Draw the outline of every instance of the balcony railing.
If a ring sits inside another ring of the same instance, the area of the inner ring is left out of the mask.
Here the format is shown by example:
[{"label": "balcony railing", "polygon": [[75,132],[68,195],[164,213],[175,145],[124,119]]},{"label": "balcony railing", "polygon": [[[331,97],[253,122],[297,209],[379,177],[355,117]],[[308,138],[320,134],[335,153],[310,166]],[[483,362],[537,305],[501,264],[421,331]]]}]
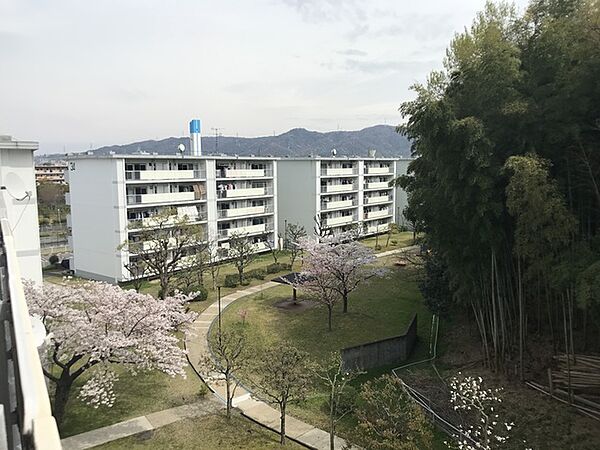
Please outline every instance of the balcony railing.
[{"label": "balcony railing", "polygon": [[386,181],[379,181],[377,182],[371,182],[365,183],[365,189],[391,189],[388,182]]},{"label": "balcony railing", "polygon": [[352,215],[348,215],[350,216],[343,216],[328,218],[325,220],[325,224],[327,227],[338,226],[352,223],[352,222],[356,221],[356,217]]},{"label": "balcony railing", "polygon": [[252,216],[269,213],[272,213],[272,208],[266,205],[262,205],[258,206],[254,206],[235,208],[224,209],[218,210],[218,219],[236,218],[244,216]]},{"label": "balcony railing", "polygon": [[234,198],[255,197],[263,196],[272,195],[272,189],[263,187],[259,187],[255,188],[241,188],[229,189],[217,190],[218,198],[221,199],[227,198],[228,199]]},{"label": "balcony railing", "polygon": [[366,232],[369,233],[376,233],[385,232],[389,230],[389,225],[391,224],[387,223],[389,224],[384,224],[369,226],[366,228]]},{"label": "balcony railing", "polygon": [[390,197],[386,195],[384,196],[376,196],[366,197],[364,198],[365,204],[369,204],[370,205],[374,204],[383,203],[391,201]]},{"label": "balcony railing", "polygon": [[0,448],[15,449],[41,449],[58,450],[62,448],[55,420],[51,413],[51,408],[42,368],[32,330],[30,318],[25,298],[15,249],[9,223],[4,214],[5,209],[3,203],[0,207],[0,230],[0,313],[1,317],[0,324],[0,381],[0,417],[3,427],[0,431]]},{"label": "balcony railing", "polygon": [[358,174],[358,169],[355,167],[346,168],[338,167],[330,167],[332,168],[326,167],[328,168],[321,168],[321,176],[350,176]]},{"label": "balcony railing", "polygon": [[205,200],[207,195],[194,192],[167,192],[163,193],[135,194],[127,195],[127,205],[136,204],[145,204],[164,203],[168,204],[186,201]]},{"label": "balcony railing", "polygon": [[167,181],[172,180],[181,180],[204,179],[206,178],[205,171],[201,170],[149,170],[137,171],[126,171],[125,176],[126,180],[139,180],[158,181],[163,180]]},{"label": "balcony railing", "polygon": [[365,174],[370,175],[384,175],[391,174],[391,169],[389,166],[383,167],[370,167],[366,166],[365,169]]},{"label": "balcony railing", "polygon": [[218,237],[221,239],[228,238],[234,235],[251,235],[269,232],[273,230],[273,222],[261,223],[263,224],[241,226],[218,230]]},{"label": "balcony railing", "polygon": [[381,210],[369,211],[365,212],[365,218],[368,219],[373,219],[378,218],[385,217],[390,215],[390,212],[388,208]]},{"label": "balcony railing", "polygon": [[216,178],[221,179],[251,178],[255,178],[272,177],[274,172],[270,169],[217,169],[216,174]]},{"label": "balcony railing", "polygon": [[321,188],[321,193],[331,193],[350,192],[354,190],[356,190],[356,185],[352,184],[332,184],[328,185],[322,185]]},{"label": "balcony railing", "polygon": [[344,208],[348,208],[353,207],[357,205],[357,201],[355,200],[349,199],[351,200],[343,200],[324,202],[321,203],[321,209],[326,210],[339,209]]},{"label": "balcony railing", "polygon": [[[130,230],[135,229],[156,227],[163,226],[170,226],[175,224],[180,218],[175,215],[170,217],[166,220],[161,220],[160,224],[155,218],[151,217],[139,219],[128,219],[128,227]],[[191,224],[208,220],[207,219],[207,212],[200,212],[196,215],[189,215],[186,224]]]}]

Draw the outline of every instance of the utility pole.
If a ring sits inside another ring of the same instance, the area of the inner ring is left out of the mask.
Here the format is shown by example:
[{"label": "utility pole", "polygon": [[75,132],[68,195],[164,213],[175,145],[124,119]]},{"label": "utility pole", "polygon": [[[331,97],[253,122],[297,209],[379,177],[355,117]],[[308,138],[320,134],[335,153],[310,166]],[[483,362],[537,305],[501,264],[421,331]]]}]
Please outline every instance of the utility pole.
[{"label": "utility pole", "polygon": [[219,153],[218,152],[218,140],[221,135],[222,137],[222,132],[224,129],[225,128],[218,127],[214,127],[210,129],[213,130],[215,134],[215,154]]}]

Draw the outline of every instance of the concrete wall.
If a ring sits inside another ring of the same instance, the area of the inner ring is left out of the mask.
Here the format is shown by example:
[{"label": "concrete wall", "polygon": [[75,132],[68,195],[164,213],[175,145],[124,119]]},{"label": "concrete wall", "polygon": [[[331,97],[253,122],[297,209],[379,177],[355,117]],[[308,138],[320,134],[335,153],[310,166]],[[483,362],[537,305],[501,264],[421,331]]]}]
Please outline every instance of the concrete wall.
[{"label": "concrete wall", "polygon": [[346,368],[358,368],[364,370],[402,362],[407,360],[412,352],[417,339],[417,316],[415,312],[404,334],[398,336],[356,346],[347,348],[341,350],[341,355]]},{"label": "concrete wall", "polygon": [[277,187],[278,227],[282,236],[285,232],[285,223],[298,223],[305,227],[307,234],[312,235],[314,227],[314,219],[320,199],[317,189],[319,182],[317,175],[318,161],[314,160],[288,160],[282,159],[277,162],[277,177],[276,181]]},{"label": "concrete wall", "polygon": [[20,268],[21,276],[40,284],[42,280],[37,197],[34,167],[33,153],[38,147],[37,142],[28,142],[18,141],[2,136],[0,140],[0,184],[2,188],[5,202],[6,214],[14,238],[15,248]]},{"label": "concrete wall", "polygon": [[67,174],[70,190],[69,195],[71,211],[73,266],[76,274],[101,280],[114,282],[122,280],[124,276],[124,254],[116,248],[125,241],[126,202],[123,159],[78,159],[70,162]]}]

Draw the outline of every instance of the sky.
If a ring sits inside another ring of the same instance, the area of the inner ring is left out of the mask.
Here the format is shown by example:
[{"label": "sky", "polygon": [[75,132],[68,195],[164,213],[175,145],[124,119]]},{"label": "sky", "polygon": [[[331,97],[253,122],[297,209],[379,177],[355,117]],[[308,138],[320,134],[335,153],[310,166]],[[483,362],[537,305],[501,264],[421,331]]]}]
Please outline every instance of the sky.
[{"label": "sky", "polygon": [[[200,118],[203,134],[215,134],[214,128],[224,135],[249,137],[277,134],[299,127],[320,131],[353,130],[384,123],[394,125],[403,121],[397,109],[402,102],[415,97],[409,86],[425,80],[428,73],[441,68],[446,49],[454,34],[469,26],[485,0],[245,0],[51,0],[0,0],[0,133],[40,142],[40,153],[70,152],[142,140],[187,135],[189,119]],[[516,7],[524,8],[526,0],[517,0]]]}]

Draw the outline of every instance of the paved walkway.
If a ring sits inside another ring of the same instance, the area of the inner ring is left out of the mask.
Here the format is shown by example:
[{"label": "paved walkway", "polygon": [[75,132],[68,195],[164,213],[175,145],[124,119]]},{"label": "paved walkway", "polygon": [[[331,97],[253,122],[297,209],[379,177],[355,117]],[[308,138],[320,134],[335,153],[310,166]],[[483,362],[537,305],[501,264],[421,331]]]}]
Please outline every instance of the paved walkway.
[{"label": "paved walkway", "polygon": [[[265,403],[253,397],[251,392],[239,386],[236,391],[232,404],[239,409],[243,415],[265,427],[277,432],[280,432],[280,412]],[[189,334],[186,340],[186,345],[190,362],[197,372],[202,372],[199,362],[204,356],[209,354],[207,337],[210,325],[218,316],[218,303],[213,303],[199,316],[193,324],[193,333]],[[305,423],[287,414],[286,419],[286,436],[312,449],[329,450],[329,433]],[[254,294],[266,289],[282,285],[274,282],[266,282],[266,283],[227,295],[221,299],[221,306],[222,310],[239,298]],[[225,383],[221,376],[204,378],[208,386],[222,401],[226,403]],[[341,450],[347,443],[341,438],[335,437],[335,448]]]},{"label": "paved walkway", "polygon": [[153,413],[101,428],[66,438],[61,440],[63,450],[79,450],[88,449],[97,446],[119,439],[135,435],[139,433],[150,431],[181,420],[200,417],[212,414],[224,408],[223,404],[213,397],[208,396],[197,402]]}]

